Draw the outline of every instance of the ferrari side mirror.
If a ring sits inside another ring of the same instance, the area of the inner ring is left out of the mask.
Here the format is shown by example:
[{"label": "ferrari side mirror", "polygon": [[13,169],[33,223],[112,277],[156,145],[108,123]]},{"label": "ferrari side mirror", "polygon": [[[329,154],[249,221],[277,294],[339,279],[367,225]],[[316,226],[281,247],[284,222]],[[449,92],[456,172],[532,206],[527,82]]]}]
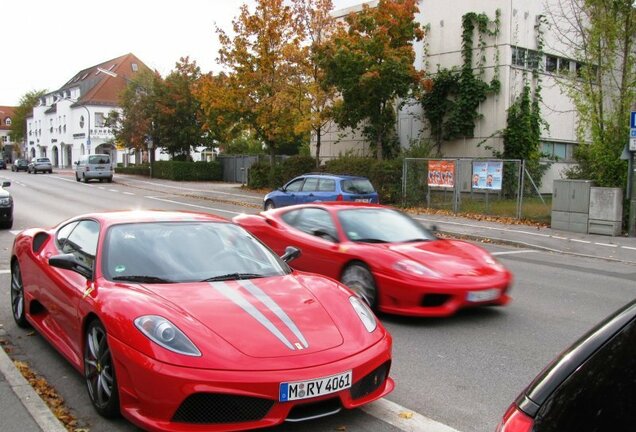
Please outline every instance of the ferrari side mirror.
[{"label": "ferrari side mirror", "polygon": [[73,254],[64,254],[60,255],[49,257],[49,264],[53,267],[70,270],[75,272],[83,276],[87,279],[92,279],[93,275],[93,272],[91,268],[80,262],[79,262]]},{"label": "ferrari side mirror", "polygon": [[287,263],[288,263],[299,257],[301,254],[301,250],[295,247],[291,246],[287,246],[285,250],[285,252],[281,257],[281,259]]}]

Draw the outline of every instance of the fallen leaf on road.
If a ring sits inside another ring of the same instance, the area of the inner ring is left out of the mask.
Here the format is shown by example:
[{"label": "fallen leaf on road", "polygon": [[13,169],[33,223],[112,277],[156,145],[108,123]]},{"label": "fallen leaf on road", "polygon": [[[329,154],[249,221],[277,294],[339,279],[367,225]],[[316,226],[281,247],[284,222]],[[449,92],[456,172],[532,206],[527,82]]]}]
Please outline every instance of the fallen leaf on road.
[{"label": "fallen leaf on road", "polygon": [[26,336],[34,336],[36,334],[35,331],[31,331],[27,333]]},{"label": "fallen leaf on road", "polygon": [[409,419],[413,418],[413,412],[403,411],[399,413],[399,417],[405,419]]},{"label": "fallen leaf on road", "polygon": [[335,429],[335,430],[339,432],[344,432],[348,429],[347,428],[346,426],[340,426]]}]

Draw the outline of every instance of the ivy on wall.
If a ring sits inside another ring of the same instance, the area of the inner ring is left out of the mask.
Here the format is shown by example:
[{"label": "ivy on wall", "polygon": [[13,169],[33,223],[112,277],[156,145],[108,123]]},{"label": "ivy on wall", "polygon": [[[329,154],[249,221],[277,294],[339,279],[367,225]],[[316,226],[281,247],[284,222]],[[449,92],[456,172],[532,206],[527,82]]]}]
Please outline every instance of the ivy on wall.
[{"label": "ivy on wall", "polygon": [[[444,140],[450,140],[463,137],[474,137],[475,122],[481,117],[478,111],[479,105],[491,94],[499,93],[501,86],[499,75],[499,47],[495,46],[494,64],[495,64],[493,77],[489,82],[485,82],[485,71],[487,38],[495,38],[499,35],[500,27],[500,12],[498,8],[493,21],[484,13],[478,14],[474,12],[467,13],[462,18],[462,53],[463,65],[459,68],[440,68],[428,85],[429,91],[425,92],[420,101],[431,130],[431,137],[435,144],[438,154],[441,154],[441,145]],[[477,52],[477,59],[473,57]]]}]

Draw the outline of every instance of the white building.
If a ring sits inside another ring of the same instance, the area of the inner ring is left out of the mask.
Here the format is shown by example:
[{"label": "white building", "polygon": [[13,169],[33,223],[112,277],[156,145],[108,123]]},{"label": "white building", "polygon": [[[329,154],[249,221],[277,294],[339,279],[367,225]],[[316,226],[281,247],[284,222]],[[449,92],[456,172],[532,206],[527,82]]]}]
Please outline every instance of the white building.
[{"label": "white building", "polygon": [[82,155],[92,153],[109,153],[114,161],[119,160],[112,130],[104,125],[105,120],[111,111],[118,110],[119,97],[129,81],[140,71],[148,68],[134,54],[127,54],[80,71],[59,89],[43,96],[31,115],[27,120],[26,141],[23,153],[27,159],[38,157],[49,157],[54,167],[70,167]]},{"label": "white building", "polygon": [[[419,0],[420,13],[415,17],[422,27],[427,27],[425,38],[414,45],[416,55],[415,67],[432,75],[440,68],[461,68],[463,62],[461,53],[462,41],[462,17],[469,12],[484,13],[493,21],[498,9],[500,14],[499,34],[495,37],[484,36],[484,81],[489,82],[495,72],[496,56],[498,51],[498,73],[502,88],[498,94],[489,96],[477,111],[483,116],[475,122],[474,138],[465,138],[444,142],[441,151],[445,157],[492,157],[492,151],[485,147],[503,150],[503,140],[500,133],[506,126],[507,111],[523,87],[524,77],[530,77],[532,55],[536,53],[538,36],[537,29],[545,12],[543,0],[490,0],[479,2],[472,0],[455,0],[450,3],[446,0]],[[542,133],[543,151],[558,160],[545,175],[541,192],[551,192],[552,179],[561,177],[565,168],[572,164],[573,148],[577,145],[576,128],[577,119],[573,104],[567,95],[563,94],[554,76],[565,71],[576,72],[581,65],[563,55],[568,47],[558,46],[547,25],[542,24],[541,28],[544,33],[544,55],[539,59],[541,63],[542,97],[541,115],[550,127]],[[424,137],[428,136],[427,123],[423,120],[421,107],[416,103],[399,110],[397,127],[401,145],[406,147],[422,133]],[[365,154],[368,147],[361,138],[350,134],[343,136],[342,132],[333,128],[322,137],[321,156],[328,158],[350,151]],[[474,42],[474,59],[481,56],[475,31]],[[350,8],[335,14],[341,16],[356,9]],[[370,2],[371,7],[377,2]]]}]

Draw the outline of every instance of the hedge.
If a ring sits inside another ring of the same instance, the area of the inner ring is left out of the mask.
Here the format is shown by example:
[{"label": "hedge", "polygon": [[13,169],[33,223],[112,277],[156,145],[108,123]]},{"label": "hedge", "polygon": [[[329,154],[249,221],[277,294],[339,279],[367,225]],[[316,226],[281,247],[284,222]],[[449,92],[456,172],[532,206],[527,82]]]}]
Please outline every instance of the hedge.
[{"label": "hedge", "polygon": [[[157,161],[153,164],[152,171],[152,177],[180,181],[218,181],[222,180],[222,167],[220,163],[216,161],[208,162],[197,162],[173,161]],[[147,163],[142,165],[130,165],[127,167],[115,167],[115,173],[142,175],[145,176],[150,176],[150,167]]]}]

